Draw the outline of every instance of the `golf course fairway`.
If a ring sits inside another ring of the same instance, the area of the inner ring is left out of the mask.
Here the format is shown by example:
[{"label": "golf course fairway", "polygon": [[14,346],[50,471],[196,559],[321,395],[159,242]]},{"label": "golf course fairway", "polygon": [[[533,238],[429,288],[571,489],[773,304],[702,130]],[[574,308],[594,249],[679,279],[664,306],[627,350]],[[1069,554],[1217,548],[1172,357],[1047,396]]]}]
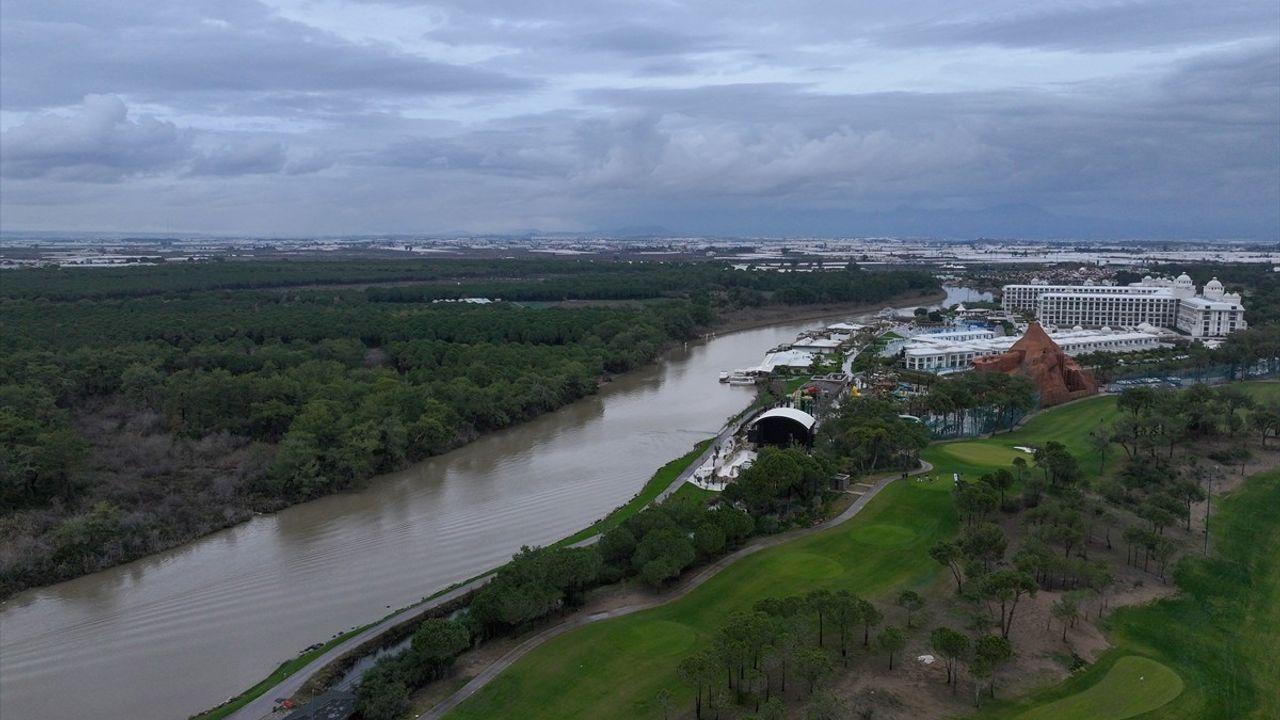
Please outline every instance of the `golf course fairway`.
[{"label": "golf course fairway", "polygon": [[[575,718],[632,718],[653,716],[655,695],[664,687],[672,693],[675,707],[692,706],[692,691],[680,684],[675,671],[680,660],[699,646],[706,645],[730,612],[750,607],[761,598],[803,593],[818,588],[850,590],[871,598],[894,587],[911,587],[925,582],[941,569],[926,553],[930,544],[956,532],[949,490],[950,483],[893,482],[851,520],[836,527],[744,557],[684,597],[660,607],[582,627],[559,636],[536,648],[447,715],[449,719],[515,717],[529,720]],[[892,527],[892,543],[885,545],[879,532]]]},{"label": "golf course fairway", "polygon": [[[931,544],[954,536],[958,523],[951,499],[952,472],[971,479],[1023,457],[1036,473],[1030,455],[1013,448],[1058,441],[1076,456],[1086,477],[1119,465],[1123,452],[1093,446],[1089,432],[1110,425],[1118,415],[1115,397],[1096,397],[1042,413],[1017,430],[990,438],[931,445],[921,455],[934,465],[933,480],[918,478],[890,483],[859,514],[838,526],[759,551],[737,561],[682,598],[645,611],[587,625],[558,636],[529,652],[445,716],[450,720],[607,718],[657,717],[655,697],[662,689],[671,693],[672,708],[691,709],[694,694],[677,679],[676,666],[691,650],[707,646],[725,618],[763,598],[806,593],[814,589],[847,590],[882,602],[885,594],[926,585],[943,569],[927,555]],[[1118,610],[1105,623],[1114,648],[1082,673],[1023,698],[993,702],[978,717],[1011,720],[1157,718],[1280,718],[1280,632],[1280,515],[1280,472],[1257,476],[1215,508],[1215,559],[1193,558],[1178,568],[1177,579],[1183,595],[1146,606]],[[1274,393],[1276,384],[1241,385],[1253,394]]]}]

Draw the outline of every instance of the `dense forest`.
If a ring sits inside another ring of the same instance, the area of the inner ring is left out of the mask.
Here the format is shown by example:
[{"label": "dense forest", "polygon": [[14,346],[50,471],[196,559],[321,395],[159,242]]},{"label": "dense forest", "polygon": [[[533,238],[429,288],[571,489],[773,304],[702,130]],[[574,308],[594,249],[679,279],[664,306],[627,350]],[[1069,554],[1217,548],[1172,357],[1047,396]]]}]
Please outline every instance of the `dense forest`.
[{"label": "dense forest", "polygon": [[[711,325],[718,310],[751,305],[883,301],[894,296],[937,289],[929,273],[844,271],[817,275],[738,271],[716,264],[650,264],[530,261],[362,262],[222,262],[122,269],[37,270],[6,272],[0,295],[0,596],[157,552],[268,510],[357,486],[371,476],[458,446],[481,434],[537,416],[594,392],[601,378],[650,362],[666,347]],[[547,305],[560,300],[626,300],[574,308]],[[463,297],[500,298],[491,304],[434,302]]]},{"label": "dense forest", "polygon": [[213,290],[294,289],[361,287],[369,300],[379,302],[413,302],[482,296],[514,301],[553,301],[579,299],[635,299],[722,294],[738,304],[848,302],[874,302],[897,292],[938,286],[929,272],[864,273],[852,264],[846,272],[796,273],[742,271],[718,262],[664,262],[644,263],[586,260],[312,261],[221,261],[204,263],[172,263],[148,268],[47,268],[9,274],[0,290],[0,297],[15,299],[79,300],[171,296]]}]

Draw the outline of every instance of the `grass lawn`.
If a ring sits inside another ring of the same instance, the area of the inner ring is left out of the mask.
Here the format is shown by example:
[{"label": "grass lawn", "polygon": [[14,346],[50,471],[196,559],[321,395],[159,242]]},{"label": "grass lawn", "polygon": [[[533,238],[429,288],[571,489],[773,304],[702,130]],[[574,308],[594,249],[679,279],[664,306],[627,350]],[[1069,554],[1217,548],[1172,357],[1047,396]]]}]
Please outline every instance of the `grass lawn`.
[{"label": "grass lawn", "polygon": [[1183,692],[1183,682],[1179,675],[1164,665],[1148,658],[1130,655],[1119,658],[1107,671],[1101,681],[1082,691],[1057,701],[1041,706],[1017,716],[1017,720],[1124,720],[1161,708]]},{"label": "grass lawn", "polygon": [[801,376],[792,378],[787,381],[784,388],[784,394],[790,395],[811,381],[811,375],[806,374]]},{"label": "grass lawn", "polygon": [[947,484],[901,482],[890,485],[854,519],[830,530],[763,551],[740,560],[684,598],[659,608],[584,627],[559,637],[531,652],[450,714],[449,718],[631,718],[652,716],[657,712],[653,699],[660,688],[672,690],[676,707],[692,705],[692,693],[677,680],[674,668],[683,657],[707,643],[726,615],[765,597],[799,593],[818,588],[848,589],[872,598],[893,588],[922,585],[941,569],[926,555],[929,544],[956,531]]},{"label": "grass lawn", "polygon": [[679,501],[684,500],[691,500],[704,501],[721,494],[712,490],[708,490],[686,482],[671,497],[675,500]]},{"label": "grass lawn", "polygon": [[715,438],[710,438],[695,445],[693,450],[681,457],[668,463],[658,470],[635,497],[609,514],[599,522],[553,544],[556,547],[575,543],[595,535],[606,532],[641,510],[651,502],[678,477],[682,471],[698,458]]},{"label": "grass lawn", "polygon": [[1274,380],[1263,380],[1243,384],[1241,387],[1247,388],[1248,392],[1258,401],[1264,403],[1268,403],[1280,401],[1280,381]]},{"label": "grass lawn", "polygon": [[[1014,450],[1014,446],[1040,446],[1050,441],[1060,442],[1076,457],[1087,477],[1100,475],[1102,455],[1090,442],[1090,431],[1100,427],[1109,429],[1119,416],[1115,396],[1102,396],[1079,401],[1035,415],[1022,427],[1012,432],[997,434],[989,438],[940,443],[930,447],[924,456],[935,464],[947,466],[948,472],[959,471],[970,480],[997,467],[1008,467],[1014,457],[1021,456],[1034,468],[1032,455]],[[1280,400],[1280,381],[1260,381],[1236,385],[1261,403]],[[1108,467],[1118,467],[1123,458],[1123,449],[1113,445],[1106,449],[1105,461]]]}]

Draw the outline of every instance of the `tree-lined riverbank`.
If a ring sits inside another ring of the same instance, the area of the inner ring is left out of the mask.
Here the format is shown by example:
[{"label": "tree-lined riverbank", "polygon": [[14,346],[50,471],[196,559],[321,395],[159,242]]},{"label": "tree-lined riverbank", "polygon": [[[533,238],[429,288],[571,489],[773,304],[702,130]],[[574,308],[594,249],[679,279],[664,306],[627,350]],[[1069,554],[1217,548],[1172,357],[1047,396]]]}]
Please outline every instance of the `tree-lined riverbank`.
[{"label": "tree-lined riverbank", "polygon": [[[12,598],[0,618],[4,625],[4,709],[43,707],[39,699],[73,684],[93,695],[100,712],[108,716],[142,717],[159,705],[196,713],[255,683],[293,651],[373,618],[503,562],[523,544],[547,544],[572,533],[630,498],[659,466],[708,436],[751,401],[751,390],[716,384],[718,371],[752,362],[762,350],[792,338],[810,322],[726,334],[675,348],[663,360],[615,378],[594,395],[516,427],[489,434],[460,449],[376,480],[363,490],[316,500],[216,533],[196,543],[114,569]],[[79,714],[71,702],[66,717]]]}]

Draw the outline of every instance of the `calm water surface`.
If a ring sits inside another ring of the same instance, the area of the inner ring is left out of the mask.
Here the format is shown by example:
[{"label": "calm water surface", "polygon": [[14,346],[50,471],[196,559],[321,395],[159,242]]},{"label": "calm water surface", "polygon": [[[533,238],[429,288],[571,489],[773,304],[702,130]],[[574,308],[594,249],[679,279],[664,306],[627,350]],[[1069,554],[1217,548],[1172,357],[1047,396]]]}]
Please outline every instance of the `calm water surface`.
[{"label": "calm water surface", "polygon": [[[185,718],[246,688],[301,649],[503,562],[523,545],[546,544],[574,532],[630,498],[660,465],[688,451],[696,441],[715,435],[725,420],[749,404],[754,390],[718,384],[717,372],[757,363],[764,350],[821,323],[803,322],[733,333],[673,350],[664,361],[605,385],[599,394],[517,427],[489,435],[465,447],[373,481],[365,491],[317,500],[216,533],[179,549],[12,598],[0,613],[0,717],[4,720],[60,720],[89,716],[111,720]],[[957,290],[950,302],[971,299]]]}]

